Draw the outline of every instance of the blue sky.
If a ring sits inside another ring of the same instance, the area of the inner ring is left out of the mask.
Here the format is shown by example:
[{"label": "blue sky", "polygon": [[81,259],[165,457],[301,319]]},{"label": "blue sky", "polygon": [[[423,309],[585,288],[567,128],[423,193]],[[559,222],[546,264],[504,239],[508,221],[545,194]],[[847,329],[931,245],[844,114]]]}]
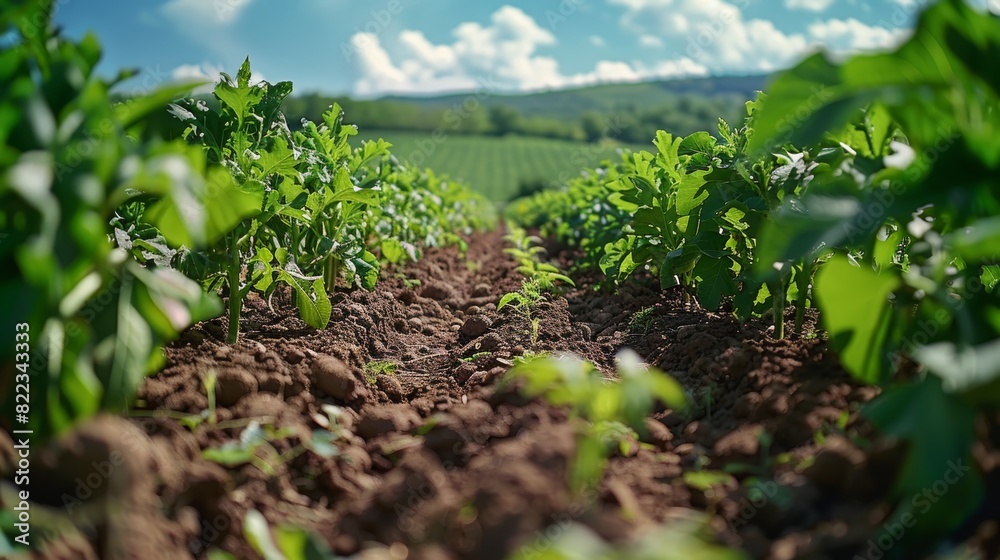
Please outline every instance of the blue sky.
[{"label": "blue sky", "polygon": [[297,92],[316,91],[372,96],[394,93],[425,93],[474,89],[482,86],[509,91],[528,91],[601,83],[687,76],[756,73],[783,68],[818,47],[841,53],[893,46],[905,37],[923,0],[369,0],[103,0],[99,3],[80,0],[58,0],[57,22],[72,36],[95,31],[104,43],[106,55],[102,68],[109,75],[121,67],[136,67],[146,74],[146,83],[200,76],[215,78],[220,70],[232,73],[248,54],[258,76],[272,81],[293,80]]}]

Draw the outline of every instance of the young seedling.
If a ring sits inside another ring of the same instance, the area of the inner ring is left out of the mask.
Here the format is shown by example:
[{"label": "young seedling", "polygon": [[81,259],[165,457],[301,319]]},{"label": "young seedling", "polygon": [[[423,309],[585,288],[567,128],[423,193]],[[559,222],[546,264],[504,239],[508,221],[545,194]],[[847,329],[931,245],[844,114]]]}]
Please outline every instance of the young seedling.
[{"label": "young seedling", "polygon": [[629,327],[631,332],[644,334],[648,332],[652,325],[653,319],[653,313],[655,310],[655,306],[649,306],[635,313],[630,320]]},{"label": "young seedling", "polygon": [[[570,486],[576,493],[592,486],[598,481],[614,443],[620,443],[625,433],[621,428],[632,430],[641,435],[646,432],[645,420],[658,401],[678,410],[685,410],[689,404],[683,388],[670,376],[644,364],[634,352],[626,350],[619,353],[616,363],[620,381],[608,381],[594,365],[573,356],[543,357],[524,361],[506,374],[503,383],[521,382],[521,392],[529,397],[541,397],[553,405],[567,407],[572,415],[582,421],[578,436],[578,453],[570,473]],[[608,437],[616,433],[620,437]]]},{"label": "young seedling", "polygon": [[369,385],[375,386],[378,375],[395,375],[398,365],[390,361],[378,360],[367,363],[364,367],[365,378]]},{"label": "young seedling", "polygon": [[238,441],[230,441],[218,446],[202,450],[202,458],[229,467],[233,467],[249,464],[253,465],[269,476],[277,476],[277,467],[290,461],[308,450],[322,457],[332,457],[340,453],[335,444],[337,435],[328,430],[315,430],[309,440],[303,442],[280,454],[271,443],[294,434],[293,430],[287,428],[277,429],[269,425],[264,425],[254,419],[242,432]]}]

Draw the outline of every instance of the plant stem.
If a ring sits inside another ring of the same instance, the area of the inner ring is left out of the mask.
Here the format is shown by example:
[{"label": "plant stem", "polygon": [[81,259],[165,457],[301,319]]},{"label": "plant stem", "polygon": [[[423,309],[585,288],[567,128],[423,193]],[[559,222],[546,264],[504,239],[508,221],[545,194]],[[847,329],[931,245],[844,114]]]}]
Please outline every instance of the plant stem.
[{"label": "plant stem", "polygon": [[811,263],[805,262],[796,270],[796,282],[798,290],[798,295],[796,303],[795,332],[797,335],[801,335],[804,322],[804,318],[806,305],[809,295],[810,278],[812,271]]},{"label": "plant stem", "polygon": [[780,279],[771,286],[773,306],[773,317],[775,329],[775,337],[780,340],[785,338],[785,328],[784,313],[786,305],[786,296],[785,283],[783,279]]},{"label": "plant stem", "polygon": [[238,340],[239,330],[239,322],[241,311],[242,301],[240,285],[240,272],[241,266],[239,246],[239,241],[235,233],[231,236],[230,259],[228,266],[229,310],[229,322],[227,342],[234,345]]}]

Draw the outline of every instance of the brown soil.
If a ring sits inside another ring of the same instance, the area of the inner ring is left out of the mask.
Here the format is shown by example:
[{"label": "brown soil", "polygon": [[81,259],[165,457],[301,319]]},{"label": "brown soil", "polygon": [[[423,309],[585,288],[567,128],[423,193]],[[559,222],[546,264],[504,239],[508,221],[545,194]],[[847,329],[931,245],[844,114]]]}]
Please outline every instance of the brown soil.
[{"label": "brown soil", "polygon": [[[741,325],[727,315],[686,308],[679,295],[640,281],[612,294],[583,279],[579,287],[538,306],[539,327],[534,337],[530,321],[512,309],[494,310],[501,295],[520,287],[521,277],[503,254],[499,233],[472,237],[466,257],[453,249],[431,250],[421,262],[387,274],[374,292],[337,293],[330,328],[314,332],[296,318],[287,301],[248,300],[240,344],[224,344],[225,322],[219,319],[195,327],[167,351],[167,367],[144,384],[134,419],[100,418],[53,447],[36,462],[37,480],[50,490],[42,501],[59,507],[82,491],[75,487],[116,451],[123,458],[114,475],[96,481],[94,495],[78,499],[95,512],[91,531],[47,548],[52,558],[201,558],[209,548],[220,548],[240,558],[257,558],[241,532],[246,512],[259,509],[273,526],[289,523],[317,533],[339,554],[351,555],[379,544],[393,547],[377,558],[502,559],[521,546],[578,521],[612,542],[631,538],[689,508],[710,512],[717,539],[759,558],[849,558],[862,551],[889,511],[882,500],[901,453],[881,443],[862,451],[851,441],[871,435],[856,411],[877,393],[850,381],[809,320],[804,335],[774,341],[763,323]],[[647,421],[648,436],[613,457],[598,489],[589,495],[573,496],[567,489],[566,472],[575,451],[574,425],[564,412],[495,385],[515,357],[527,351],[575,351],[612,376],[614,354],[622,347],[633,348],[650,363],[675,375],[693,397],[695,410],[685,415],[662,409]],[[274,465],[272,474],[253,464],[228,468],[201,458],[202,450],[236,440],[252,419],[281,431],[258,457]],[[300,446],[330,424],[327,405],[335,405],[343,431],[337,455],[327,459]],[[203,381],[213,371],[217,381],[217,424],[205,421],[190,430],[176,418],[210,408]],[[684,473],[726,468],[735,474],[732,482],[703,492],[685,483]],[[773,493],[760,501],[739,483],[758,476]],[[393,374],[366,374],[364,366],[376,360],[397,364]]]}]

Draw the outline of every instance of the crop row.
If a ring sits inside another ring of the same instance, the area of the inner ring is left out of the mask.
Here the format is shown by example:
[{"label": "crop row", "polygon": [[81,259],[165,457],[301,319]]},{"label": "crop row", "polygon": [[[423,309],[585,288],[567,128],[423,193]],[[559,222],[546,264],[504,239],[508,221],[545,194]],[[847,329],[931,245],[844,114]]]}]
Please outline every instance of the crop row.
[{"label": "crop row", "polygon": [[909,442],[906,459],[892,490],[898,504],[893,519],[916,520],[923,538],[950,533],[981,506],[983,478],[974,470],[952,484],[941,505],[928,512],[916,511],[912,497],[941,480],[952,464],[970,464],[977,418],[1000,405],[1000,293],[1000,80],[991,59],[1000,49],[1000,19],[959,0],[946,0],[923,11],[912,37],[894,52],[859,55],[838,64],[818,53],[776,78],[766,95],[748,104],[747,119],[736,128],[720,121],[718,140],[704,131],[682,138],[660,131],[653,152],[627,153],[561,188],[514,202],[508,210],[510,220],[577,247],[584,256],[581,266],[600,267],[612,284],[651,274],[665,289],[676,286],[705,309],[733,311],[738,318],[773,317],[776,337],[784,337],[785,305],[795,306],[795,332],[802,330],[804,309],[817,307],[831,346],[838,350],[843,366],[859,380],[882,386],[883,392],[864,412],[883,434]]},{"label": "crop row", "polygon": [[[495,224],[491,205],[464,185],[395,160],[384,140],[367,141],[353,149],[348,140],[358,129],[345,123],[339,106],[330,107],[320,123],[306,122],[294,133],[278,110],[293,84],[251,83],[249,60],[233,78],[225,74],[214,90],[214,100],[186,99],[171,103],[200,84],[173,85],[116,102],[111,90],[130,73],[105,81],[94,72],[102,51],[93,35],[76,42],[60,36],[50,24],[51,1],[38,0],[0,9],[0,35],[21,37],[0,53],[0,260],[0,293],[4,295],[3,325],[23,325],[22,350],[9,345],[0,351],[5,419],[24,413],[38,438],[46,438],[101,410],[121,410],[129,405],[140,380],[163,362],[162,346],[192,324],[223,313],[222,296],[228,296],[229,342],[237,341],[242,302],[253,291],[268,299],[281,286],[290,293],[304,321],[315,328],[325,328],[332,312],[328,292],[340,286],[373,289],[383,265],[419,259],[423,248],[464,243],[461,235]],[[145,130],[149,115],[168,109],[188,127],[182,140],[166,141]],[[30,403],[14,401],[13,384],[32,384]]]}]

